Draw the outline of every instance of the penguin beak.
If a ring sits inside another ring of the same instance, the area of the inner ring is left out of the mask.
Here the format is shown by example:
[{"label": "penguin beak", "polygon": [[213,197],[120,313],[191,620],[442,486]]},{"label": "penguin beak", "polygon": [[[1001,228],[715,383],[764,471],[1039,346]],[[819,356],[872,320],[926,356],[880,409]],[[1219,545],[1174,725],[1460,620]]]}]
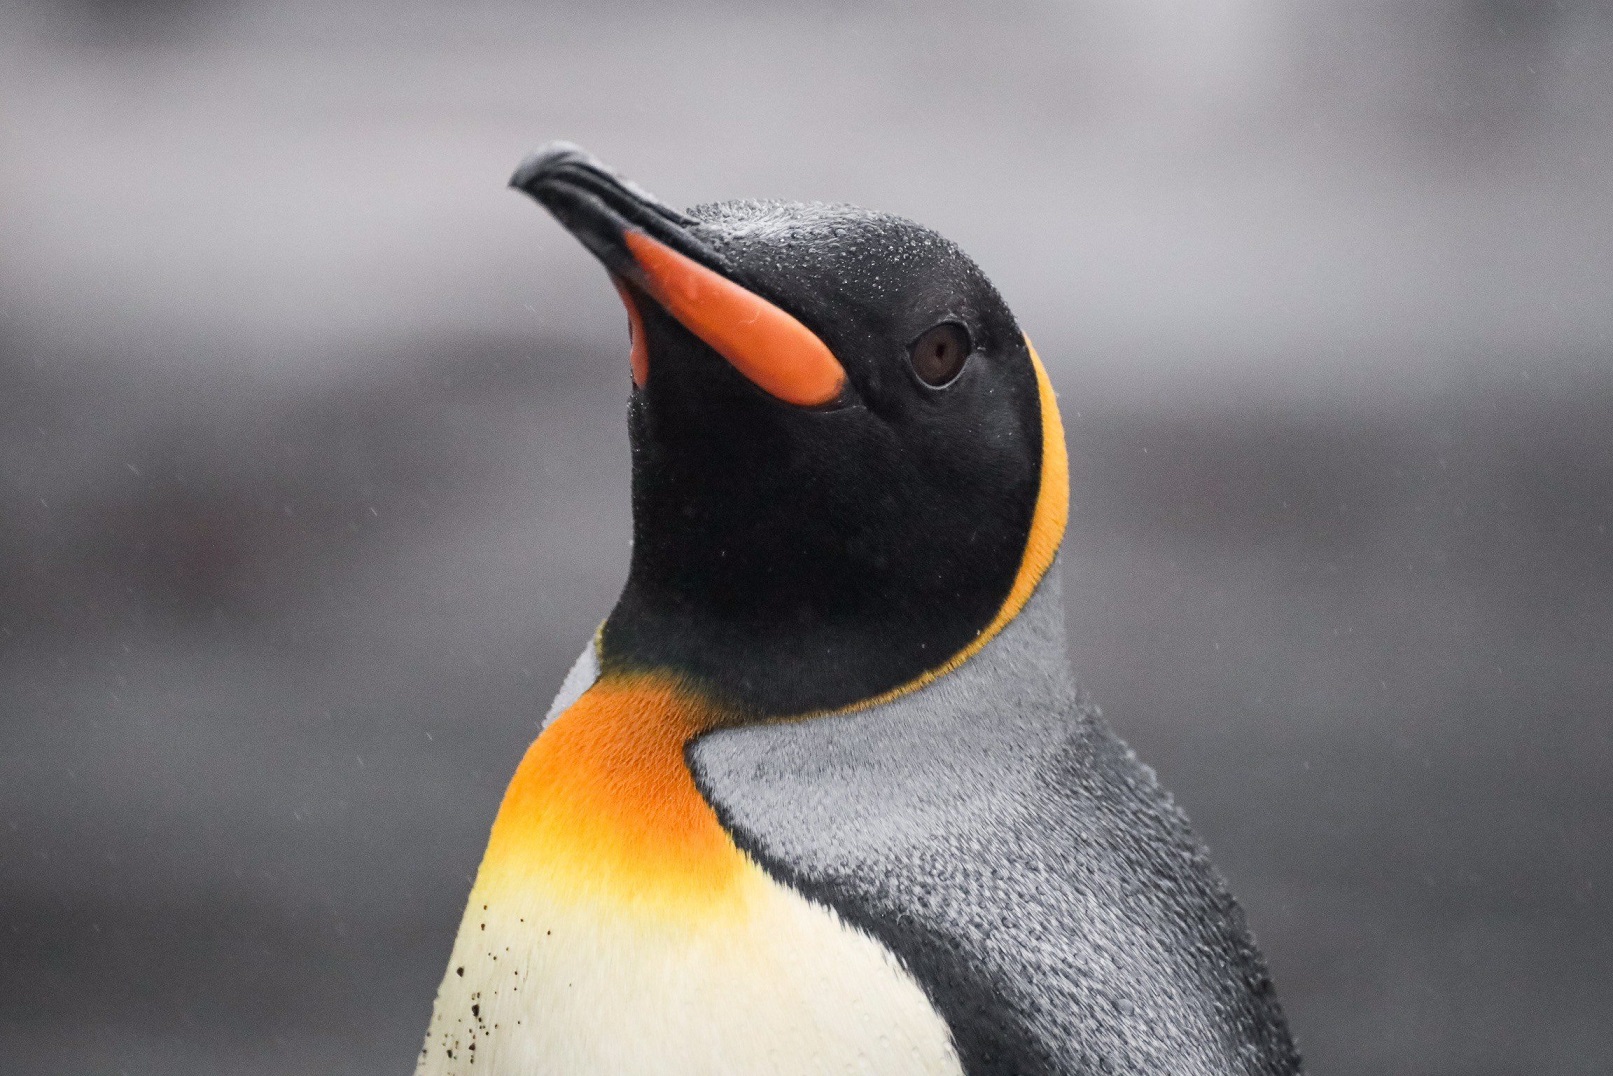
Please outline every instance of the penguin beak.
[{"label": "penguin beak", "polygon": [[722,257],[691,232],[697,221],[670,208],[574,145],[557,141],[529,156],[513,174],[509,184],[533,197],[605,265],[627,306],[633,338],[634,382],[642,388],[650,377],[650,366],[634,289],[648,296],[761,389],[784,402],[803,407],[825,407],[840,401],[846,389],[846,371],[819,337],[788,312],[734,281]]}]

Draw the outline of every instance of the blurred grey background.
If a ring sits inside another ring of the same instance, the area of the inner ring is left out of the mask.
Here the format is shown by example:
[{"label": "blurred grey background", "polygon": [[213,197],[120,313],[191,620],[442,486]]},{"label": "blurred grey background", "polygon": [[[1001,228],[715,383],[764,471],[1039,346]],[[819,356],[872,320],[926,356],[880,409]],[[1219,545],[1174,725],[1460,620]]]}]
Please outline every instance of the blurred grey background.
[{"label": "blurred grey background", "polygon": [[1248,908],[1313,1073],[1605,1074],[1613,1046],[1613,9],[1587,0],[884,3],[535,4],[501,0],[3,0],[0,34],[0,1067],[9,1073],[399,1073],[410,1068],[497,798],[566,667],[621,585],[627,553],[625,318],[602,273],[577,244],[503,182],[524,152],[555,136],[579,141],[675,204],[745,196],[857,202],[914,217],[957,239],[997,282],[1047,360],[1069,424],[1075,504],[1065,560],[1073,657],[1095,698],[1183,802]]}]

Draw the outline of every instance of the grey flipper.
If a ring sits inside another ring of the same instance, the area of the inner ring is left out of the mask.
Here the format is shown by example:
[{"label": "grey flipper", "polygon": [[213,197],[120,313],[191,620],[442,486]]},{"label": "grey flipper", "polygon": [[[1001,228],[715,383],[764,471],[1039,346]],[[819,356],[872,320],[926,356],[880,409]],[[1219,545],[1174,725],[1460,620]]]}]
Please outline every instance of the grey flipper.
[{"label": "grey flipper", "polygon": [[598,678],[600,670],[597,653],[597,632],[570,668],[539,727],[540,731],[548,726],[556,717],[567,709],[591,687]]},{"label": "grey flipper", "polygon": [[948,676],[879,708],[856,713],[713,732],[689,747],[695,779],[737,840],[769,872],[878,939],[907,966],[949,1024],[959,1056],[970,1074],[1294,1074],[1301,1067],[1265,968],[1239,909],[1166,793],[1081,696],[1067,663],[1058,570],[1055,564],[1019,617],[975,657]]}]

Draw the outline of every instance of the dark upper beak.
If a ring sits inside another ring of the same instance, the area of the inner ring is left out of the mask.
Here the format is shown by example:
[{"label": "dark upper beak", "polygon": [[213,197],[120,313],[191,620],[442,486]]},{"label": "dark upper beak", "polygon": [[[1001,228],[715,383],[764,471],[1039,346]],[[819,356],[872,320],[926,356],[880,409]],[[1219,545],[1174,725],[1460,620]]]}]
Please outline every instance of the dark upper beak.
[{"label": "dark upper beak", "polygon": [[[510,185],[531,195],[598,257],[618,280],[626,280],[658,304],[765,392],[787,403],[805,407],[826,407],[843,401],[849,384],[843,367],[822,340],[793,315],[737,282],[729,264],[691,231],[698,222],[670,208],[574,145],[557,141],[528,157],[513,174]],[[635,339],[635,383],[645,385],[653,359]],[[621,291],[636,324],[638,313],[631,291]]]},{"label": "dark upper beak", "polygon": [[667,205],[574,144],[557,140],[529,155],[513,173],[508,185],[533,197],[615,274],[643,286],[641,269],[624,238],[629,231],[640,231],[726,277],[728,273],[724,260],[687,230],[697,222]]}]

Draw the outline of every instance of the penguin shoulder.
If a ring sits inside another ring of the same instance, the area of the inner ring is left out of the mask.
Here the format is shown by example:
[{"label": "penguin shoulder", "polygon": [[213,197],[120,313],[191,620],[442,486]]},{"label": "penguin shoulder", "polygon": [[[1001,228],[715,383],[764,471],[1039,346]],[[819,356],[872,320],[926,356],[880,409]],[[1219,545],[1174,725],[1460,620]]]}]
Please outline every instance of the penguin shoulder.
[{"label": "penguin shoulder", "polygon": [[947,1022],[966,1072],[1152,1071],[1196,1074],[1297,1072],[1297,1062],[1261,962],[1232,899],[1178,812],[1147,770],[1083,699],[1066,660],[1057,570],[1049,571],[1020,615],[965,664],[918,689],[869,710],[712,732],[687,749],[695,781],[739,846],[770,874],[886,946],[919,982]]}]

